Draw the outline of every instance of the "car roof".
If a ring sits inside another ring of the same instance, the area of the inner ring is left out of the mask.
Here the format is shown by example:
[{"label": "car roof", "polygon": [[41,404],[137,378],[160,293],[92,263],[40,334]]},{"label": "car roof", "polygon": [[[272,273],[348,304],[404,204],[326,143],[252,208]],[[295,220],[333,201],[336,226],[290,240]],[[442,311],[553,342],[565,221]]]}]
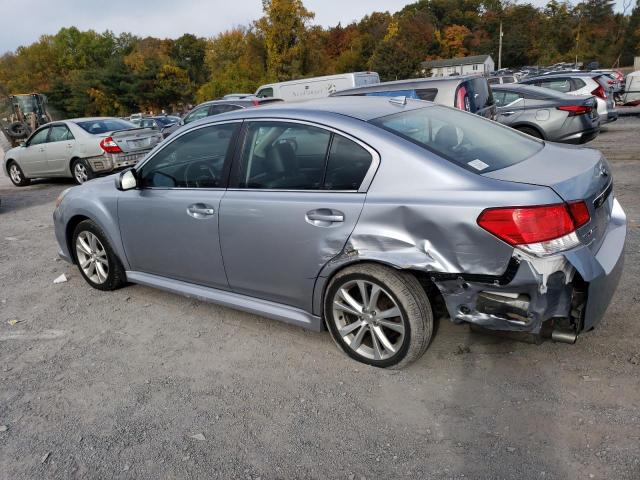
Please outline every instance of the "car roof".
[{"label": "car roof", "polygon": [[491,87],[493,91],[517,91],[529,94],[529,95],[538,99],[548,99],[567,100],[576,98],[576,96],[537,86],[517,83],[510,83],[508,84],[500,84],[492,85]]},{"label": "car roof", "polygon": [[434,103],[419,100],[407,99],[403,97],[384,97],[349,96],[345,97],[330,97],[299,102],[279,102],[255,108],[239,110],[203,118],[191,124],[211,123],[226,120],[257,117],[276,116],[284,119],[288,118],[310,118],[330,114],[351,117],[359,120],[366,121],[404,111],[408,111],[435,105]]},{"label": "car roof", "polygon": [[108,116],[104,117],[84,117],[68,119],[67,119],[63,121],[78,123],[76,122],[93,121],[97,121],[109,119],[111,120],[115,119],[124,121],[128,121],[117,117],[113,117]]},{"label": "car roof", "polygon": [[591,72],[577,72],[567,71],[565,72],[560,71],[556,72],[550,72],[546,74],[542,75],[538,75],[526,78],[526,80],[538,79],[542,79],[556,76],[577,77],[588,77],[592,78],[597,77],[602,75],[602,73],[596,72],[595,73]]},{"label": "car roof", "polygon": [[439,84],[448,83],[456,85],[463,81],[471,79],[484,78],[476,73],[471,75],[464,75],[444,77],[435,77],[408,79],[385,82],[341,90],[332,95],[339,96],[362,92],[375,92],[386,91],[390,88],[397,89],[402,89],[424,87],[428,88],[429,84]]},{"label": "car roof", "polygon": [[252,95],[248,97],[231,99],[219,99],[206,101],[193,108],[210,105],[221,104],[250,105],[252,105],[256,102],[260,103],[264,103],[275,102],[280,101],[280,99],[268,98],[263,98],[257,97]]}]

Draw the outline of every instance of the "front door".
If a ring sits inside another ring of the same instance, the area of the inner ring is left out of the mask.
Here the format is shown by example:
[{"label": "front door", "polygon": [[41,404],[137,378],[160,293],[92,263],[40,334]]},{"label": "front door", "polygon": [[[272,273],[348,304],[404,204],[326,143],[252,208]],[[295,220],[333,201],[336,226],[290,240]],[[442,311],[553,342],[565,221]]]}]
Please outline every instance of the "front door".
[{"label": "front door", "polygon": [[361,186],[370,169],[374,168],[374,152],[358,142],[323,128],[300,123],[273,121],[254,121],[247,124],[242,154],[234,166],[230,188],[222,200],[220,212],[220,232],[222,251],[230,287],[236,292],[297,307],[311,311],[314,282],[324,265],[341,252],[359,217],[366,195]]},{"label": "front door", "polygon": [[497,121],[505,125],[514,125],[524,111],[524,98],[517,92],[501,90],[494,90],[493,93],[497,108]]},{"label": "front door", "polygon": [[68,128],[65,124],[55,124],[50,127],[49,139],[47,146],[47,159],[48,169],[51,174],[71,174],[70,161],[72,157],[76,140]]},{"label": "front door", "polygon": [[49,131],[49,126],[45,126],[35,132],[27,141],[21,152],[20,159],[20,165],[25,175],[30,178],[48,174],[48,169],[46,153],[47,147],[47,139]]},{"label": "front door", "polygon": [[240,123],[231,123],[202,126],[182,134],[160,150],[137,170],[139,189],[122,192],[118,200],[118,214],[122,238],[127,258],[132,270],[149,273],[206,286],[224,289],[228,288],[222,260],[218,232],[220,201],[225,191],[228,164]]}]

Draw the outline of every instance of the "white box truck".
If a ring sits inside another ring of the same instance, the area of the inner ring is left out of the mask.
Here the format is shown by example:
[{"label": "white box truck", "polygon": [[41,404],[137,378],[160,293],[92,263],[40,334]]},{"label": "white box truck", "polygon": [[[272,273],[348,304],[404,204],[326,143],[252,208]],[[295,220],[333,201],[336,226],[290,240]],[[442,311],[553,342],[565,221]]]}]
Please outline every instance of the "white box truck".
[{"label": "white box truck", "polygon": [[379,75],[375,72],[354,72],[348,73],[302,79],[263,85],[258,88],[255,95],[264,98],[277,98],[287,101],[300,101],[326,97],[340,90],[380,83]]}]

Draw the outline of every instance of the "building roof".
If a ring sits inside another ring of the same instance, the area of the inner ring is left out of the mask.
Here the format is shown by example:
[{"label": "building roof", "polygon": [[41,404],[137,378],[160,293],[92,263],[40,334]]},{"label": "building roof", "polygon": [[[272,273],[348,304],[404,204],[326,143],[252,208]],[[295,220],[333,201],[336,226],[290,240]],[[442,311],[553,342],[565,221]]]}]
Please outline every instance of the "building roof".
[{"label": "building roof", "polygon": [[424,68],[432,68],[463,65],[480,64],[484,63],[491,55],[477,55],[475,56],[462,57],[456,58],[435,60],[422,62],[421,65]]}]

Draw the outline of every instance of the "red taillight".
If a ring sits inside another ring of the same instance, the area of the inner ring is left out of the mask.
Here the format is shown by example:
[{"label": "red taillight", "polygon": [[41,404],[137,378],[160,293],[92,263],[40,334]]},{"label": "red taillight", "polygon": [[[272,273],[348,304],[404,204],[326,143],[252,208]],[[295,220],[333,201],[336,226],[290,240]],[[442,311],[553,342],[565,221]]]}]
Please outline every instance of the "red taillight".
[{"label": "red taillight", "polygon": [[118,144],[114,141],[112,137],[105,137],[100,143],[100,147],[107,153],[121,153],[122,151]]},{"label": "red taillight", "polygon": [[569,211],[574,222],[576,229],[586,224],[590,220],[590,216],[587,205],[584,201],[574,201],[568,203]]},{"label": "red taillight", "polygon": [[260,106],[260,102],[256,99],[253,99],[252,102],[253,106]]},{"label": "red taillight", "polygon": [[606,99],[607,97],[606,92],[603,86],[601,85],[598,86],[598,87],[591,92],[591,94],[603,99]]},{"label": "red taillight", "polygon": [[462,110],[466,110],[465,105],[466,88],[464,86],[460,86],[457,91],[456,96],[455,107]]},{"label": "red taillight", "polygon": [[559,110],[565,111],[569,112],[569,116],[575,116],[589,113],[592,109],[592,107],[584,105],[570,105],[564,106],[555,107]]},{"label": "red taillight", "polygon": [[613,85],[617,82],[613,80],[608,80],[607,82],[609,85]]},{"label": "red taillight", "polygon": [[[585,202],[575,202],[568,206],[565,203],[530,207],[507,207],[486,209],[480,215],[477,221],[478,225],[512,246],[540,243],[560,238],[575,231],[578,224],[577,217],[584,221],[585,212],[578,205]],[[572,217],[573,211],[571,205],[575,205],[576,217]],[[588,209],[586,213],[588,222]]]}]

